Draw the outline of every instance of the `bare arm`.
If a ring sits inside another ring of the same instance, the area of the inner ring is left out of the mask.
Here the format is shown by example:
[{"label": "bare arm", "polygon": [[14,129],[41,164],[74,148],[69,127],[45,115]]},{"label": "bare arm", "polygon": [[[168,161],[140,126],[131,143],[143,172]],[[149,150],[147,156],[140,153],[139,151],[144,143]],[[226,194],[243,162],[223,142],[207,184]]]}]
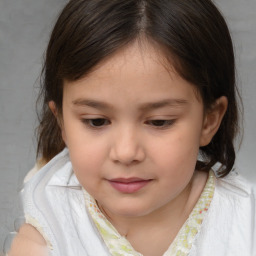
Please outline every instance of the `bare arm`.
[{"label": "bare arm", "polygon": [[32,226],[28,224],[24,224],[20,229],[18,234],[15,238],[12,244],[10,252],[9,251],[8,256],[48,256],[48,250],[47,245],[44,239],[40,233]]}]

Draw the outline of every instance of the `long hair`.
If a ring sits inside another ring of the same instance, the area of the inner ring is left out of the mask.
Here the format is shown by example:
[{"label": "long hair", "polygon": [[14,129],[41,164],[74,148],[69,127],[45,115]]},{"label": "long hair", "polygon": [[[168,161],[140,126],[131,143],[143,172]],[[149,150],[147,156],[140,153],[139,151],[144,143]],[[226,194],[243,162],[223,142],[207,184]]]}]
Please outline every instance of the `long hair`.
[{"label": "long hair", "polygon": [[61,136],[61,131],[56,119],[48,107],[49,101],[54,101],[58,111],[62,114],[63,80],[75,81],[85,76],[104,59],[110,56],[119,49],[131,43],[138,38],[143,38],[152,42],[163,49],[167,59],[180,75],[195,86],[202,97],[205,109],[209,109],[219,96],[226,96],[229,102],[227,111],[218,131],[209,145],[199,148],[204,160],[197,162],[196,169],[209,170],[218,161],[222,166],[218,175],[223,176],[228,174],[234,165],[235,157],[234,141],[238,128],[238,113],[235,74],[235,65],[232,41],[226,22],[216,6],[209,0],[113,0],[109,1],[103,0],[70,0],[61,13],[53,29],[46,53],[42,77],[40,98],[43,104],[40,116],[40,124],[38,130],[38,154],[48,161],[61,151],[65,146]]}]

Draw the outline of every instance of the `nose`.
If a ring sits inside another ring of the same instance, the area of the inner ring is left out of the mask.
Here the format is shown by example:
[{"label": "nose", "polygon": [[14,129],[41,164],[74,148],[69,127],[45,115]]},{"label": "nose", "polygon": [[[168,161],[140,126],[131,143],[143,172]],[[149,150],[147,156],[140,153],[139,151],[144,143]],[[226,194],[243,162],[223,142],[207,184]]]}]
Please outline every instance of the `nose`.
[{"label": "nose", "polygon": [[144,160],[145,156],[145,152],[143,146],[142,140],[138,135],[136,131],[136,129],[127,127],[123,128],[125,129],[119,129],[119,130],[115,132],[114,138],[111,144],[112,144],[110,152],[110,157],[112,161],[120,163],[126,165],[130,165],[136,163],[142,162]]}]

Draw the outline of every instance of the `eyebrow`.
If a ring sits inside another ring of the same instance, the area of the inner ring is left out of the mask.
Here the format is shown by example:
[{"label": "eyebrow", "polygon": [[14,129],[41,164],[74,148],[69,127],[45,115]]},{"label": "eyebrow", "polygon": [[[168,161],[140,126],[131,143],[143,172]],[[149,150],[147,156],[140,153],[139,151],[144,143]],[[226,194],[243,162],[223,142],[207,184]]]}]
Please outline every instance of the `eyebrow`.
[{"label": "eyebrow", "polygon": [[[182,106],[188,104],[188,101],[184,99],[165,99],[160,101],[144,103],[139,106],[139,109],[142,111],[148,111],[161,108],[170,106],[171,107],[177,107]],[[109,110],[115,108],[110,104],[108,104],[108,103],[90,99],[84,99],[80,98],[82,99],[77,99],[73,101],[72,102],[73,105],[78,106],[85,107],[89,107],[101,110]]]},{"label": "eyebrow", "polygon": [[88,107],[95,108],[100,110],[105,109],[109,109],[113,108],[110,104],[103,102],[95,100],[87,99],[77,99],[73,101],[72,100],[72,104],[76,106]]},{"label": "eyebrow", "polygon": [[177,107],[182,106],[188,104],[188,101],[184,99],[166,99],[161,101],[145,103],[140,106],[140,109],[143,111],[148,111],[165,107]]}]

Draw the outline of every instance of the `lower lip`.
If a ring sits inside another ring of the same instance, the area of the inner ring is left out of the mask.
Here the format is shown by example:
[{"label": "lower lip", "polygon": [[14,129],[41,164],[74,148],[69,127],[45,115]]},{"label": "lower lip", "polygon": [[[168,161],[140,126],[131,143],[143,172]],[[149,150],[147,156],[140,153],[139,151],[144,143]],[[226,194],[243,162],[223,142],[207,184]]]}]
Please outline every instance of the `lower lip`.
[{"label": "lower lip", "polygon": [[138,191],[147,185],[151,180],[141,180],[143,181],[138,181],[126,183],[121,182],[109,181],[113,188],[120,192],[129,194],[134,193]]}]

